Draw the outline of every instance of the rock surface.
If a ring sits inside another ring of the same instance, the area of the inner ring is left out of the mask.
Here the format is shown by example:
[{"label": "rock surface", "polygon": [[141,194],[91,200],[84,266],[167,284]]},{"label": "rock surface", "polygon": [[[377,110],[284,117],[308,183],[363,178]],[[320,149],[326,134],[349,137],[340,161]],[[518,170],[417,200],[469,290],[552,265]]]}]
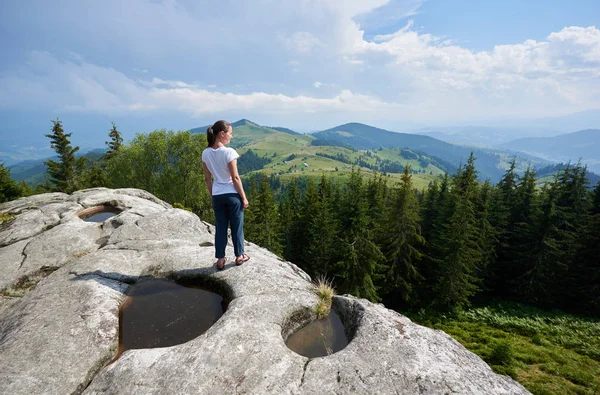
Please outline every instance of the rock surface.
[{"label": "rock surface", "polygon": [[[297,267],[250,243],[245,248],[253,259],[238,268],[233,263],[233,249],[227,246],[228,265],[219,273],[214,266],[213,227],[187,211],[176,209],[142,190],[98,188],[76,192],[71,195],[54,193],[34,196],[0,205],[0,213],[8,212],[17,218],[0,226],[0,394],[104,394],[163,394],[186,393],[215,394],[298,394],[305,393],[440,394],[453,393],[476,394],[520,394],[528,392],[512,379],[495,374],[486,363],[443,332],[416,325],[407,318],[382,306],[349,296],[337,296],[333,305],[344,323],[351,341],[345,349],[326,357],[309,359],[293,352],[284,343],[286,337],[313,317],[312,310],[317,302],[308,276]],[[231,301],[225,314],[204,334],[184,344],[163,348],[125,351],[112,365],[104,366],[115,354],[118,341],[118,311],[128,288],[140,279],[150,277],[210,281],[218,283]],[[100,205],[112,205],[123,211],[102,223],[83,222],[76,213]]]}]

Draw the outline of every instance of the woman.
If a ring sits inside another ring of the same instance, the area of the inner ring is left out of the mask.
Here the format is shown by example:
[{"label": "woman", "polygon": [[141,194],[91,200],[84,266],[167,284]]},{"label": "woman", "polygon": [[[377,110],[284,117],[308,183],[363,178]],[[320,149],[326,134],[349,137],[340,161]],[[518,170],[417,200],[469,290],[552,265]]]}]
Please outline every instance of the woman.
[{"label": "woman", "polygon": [[226,147],[230,142],[233,136],[232,126],[226,121],[220,120],[207,129],[207,135],[208,147],[202,152],[202,160],[205,182],[212,199],[212,204],[216,220],[215,246],[217,262],[217,269],[222,270],[226,264],[225,249],[227,242],[227,229],[230,222],[236,259],[235,264],[239,266],[250,259],[250,256],[244,253],[244,240],[243,229],[244,209],[249,206],[237,168],[237,160],[239,156],[233,148]]}]

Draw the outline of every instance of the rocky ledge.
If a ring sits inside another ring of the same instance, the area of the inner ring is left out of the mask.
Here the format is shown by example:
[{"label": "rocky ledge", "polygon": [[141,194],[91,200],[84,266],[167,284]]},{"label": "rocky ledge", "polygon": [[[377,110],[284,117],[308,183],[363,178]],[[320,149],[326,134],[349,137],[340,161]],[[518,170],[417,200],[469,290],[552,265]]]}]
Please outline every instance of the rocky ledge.
[{"label": "rocky ledge", "polygon": [[[227,247],[229,261],[224,271],[216,271],[214,264],[213,227],[190,212],[177,209],[142,190],[96,188],[68,194],[56,193],[33,196],[0,205],[0,212],[15,218],[0,227],[0,394],[95,394],[99,393],[146,394],[198,393],[205,394],[327,393],[422,394],[519,394],[528,392],[511,378],[495,374],[486,363],[443,332],[416,325],[407,318],[380,305],[346,295],[334,297],[334,306],[344,323],[350,342],[346,348],[329,356],[310,359],[297,354],[286,347],[284,338],[312,317],[317,298],[312,290],[310,278],[296,266],[251,243],[246,248],[252,259],[240,267],[234,266],[232,246]],[[220,285],[231,301],[225,314],[201,336],[182,344],[171,347],[125,351],[113,364],[107,365],[117,350],[119,309],[129,287],[142,278],[210,281]],[[101,206],[112,206],[121,212],[101,223],[85,222],[78,216],[83,212],[92,212]]]}]

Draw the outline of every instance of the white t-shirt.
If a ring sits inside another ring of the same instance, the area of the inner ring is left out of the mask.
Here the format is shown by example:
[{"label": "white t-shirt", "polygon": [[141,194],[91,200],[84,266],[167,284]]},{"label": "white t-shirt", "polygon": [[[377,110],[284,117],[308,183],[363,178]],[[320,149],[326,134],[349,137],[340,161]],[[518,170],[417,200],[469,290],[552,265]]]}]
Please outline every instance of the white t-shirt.
[{"label": "white t-shirt", "polygon": [[228,168],[228,163],[239,157],[238,153],[232,148],[226,147],[220,147],[216,149],[209,147],[202,152],[202,160],[206,165],[213,177],[212,195],[220,195],[230,193],[237,193],[233,184],[232,178]]}]

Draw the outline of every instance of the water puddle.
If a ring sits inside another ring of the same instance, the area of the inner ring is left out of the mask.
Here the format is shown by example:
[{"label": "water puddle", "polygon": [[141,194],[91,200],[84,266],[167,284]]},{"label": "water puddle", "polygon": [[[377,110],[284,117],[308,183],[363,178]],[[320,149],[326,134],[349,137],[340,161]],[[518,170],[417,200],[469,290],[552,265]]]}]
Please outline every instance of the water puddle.
[{"label": "water puddle", "polygon": [[119,311],[119,346],[117,354],[111,362],[117,359],[123,351],[134,349],[166,347],[187,342],[199,336],[211,327],[222,315],[227,308],[228,302],[221,296],[200,287],[183,286],[167,279],[158,279],[141,282],[131,288]]},{"label": "water puddle", "polygon": [[122,211],[112,206],[104,205],[84,210],[79,215],[82,220],[86,222],[98,222],[100,223],[120,213]]},{"label": "water puddle", "polygon": [[315,358],[330,355],[341,350],[347,346],[348,342],[342,321],[336,312],[332,309],[328,317],[321,319],[312,321],[308,324],[288,337],[286,344],[292,351],[309,358]]},{"label": "water puddle", "polygon": [[107,219],[117,215],[117,212],[101,212],[88,217],[83,217],[82,219],[86,222],[103,222]]}]

